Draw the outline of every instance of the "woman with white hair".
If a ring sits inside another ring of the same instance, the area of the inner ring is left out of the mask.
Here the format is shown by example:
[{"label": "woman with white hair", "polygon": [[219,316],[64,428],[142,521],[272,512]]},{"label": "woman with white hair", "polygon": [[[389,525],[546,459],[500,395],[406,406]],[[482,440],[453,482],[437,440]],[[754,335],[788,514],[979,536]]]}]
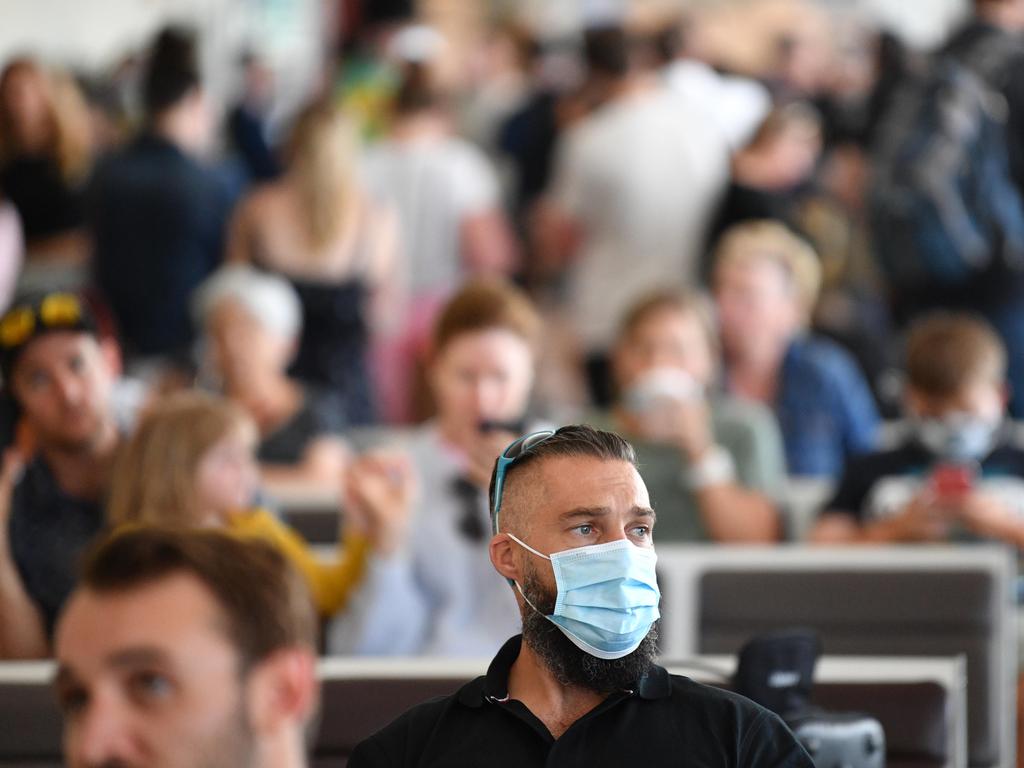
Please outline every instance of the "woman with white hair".
[{"label": "woman with white hair", "polygon": [[313,386],[302,384],[288,376],[287,369],[295,354],[302,327],[302,307],[294,288],[283,278],[242,265],[223,267],[200,286],[192,303],[198,327],[202,329],[206,355],[203,364],[211,383],[230,399],[243,407],[253,417],[260,434],[258,454],[267,487],[303,485],[334,489],[347,455],[339,436],[345,424],[332,398]]}]

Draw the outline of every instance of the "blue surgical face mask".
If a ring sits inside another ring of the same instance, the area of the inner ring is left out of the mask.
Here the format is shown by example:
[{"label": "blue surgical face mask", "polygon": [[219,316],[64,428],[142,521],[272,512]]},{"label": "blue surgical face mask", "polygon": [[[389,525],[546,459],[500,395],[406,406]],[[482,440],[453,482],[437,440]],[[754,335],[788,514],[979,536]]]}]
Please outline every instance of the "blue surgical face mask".
[{"label": "blue surgical face mask", "polygon": [[980,461],[991,451],[996,442],[1001,424],[998,420],[990,420],[963,413],[953,413],[943,418],[922,418],[917,420],[915,425],[918,439],[930,452],[942,458],[961,461],[968,460]]},{"label": "blue surgical face mask", "polygon": [[[626,540],[576,548],[545,555],[530,547],[512,534],[506,535],[530,552],[551,562],[557,588],[557,594],[554,612],[546,617],[576,646],[595,657],[608,660],[621,658],[636,650],[660,616],[659,609],[660,594],[655,573],[656,555],[653,549],[641,548]],[[530,607],[541,613],[524,594],[517,582],[516,587]]]}]

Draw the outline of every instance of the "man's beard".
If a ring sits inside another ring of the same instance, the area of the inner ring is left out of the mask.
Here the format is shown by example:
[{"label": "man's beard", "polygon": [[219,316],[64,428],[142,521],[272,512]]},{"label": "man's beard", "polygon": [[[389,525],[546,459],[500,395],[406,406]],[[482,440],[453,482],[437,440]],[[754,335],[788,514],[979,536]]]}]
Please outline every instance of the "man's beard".
[{"label": "man's beard", "polygon": [[552,622],[545,617],[554,613],[556,595],[546,590],[532,566],[527,566],[522,586],[525,595],[537,610],[524,603],[522,610],[522,633],[524,641],[558,682],[567,686],[575,686],[602,694],[633,688],[651,667],[657,654],[658,624],[653,625],[637,649],[621,658],[608,660],[596,657],[579,648]]}]

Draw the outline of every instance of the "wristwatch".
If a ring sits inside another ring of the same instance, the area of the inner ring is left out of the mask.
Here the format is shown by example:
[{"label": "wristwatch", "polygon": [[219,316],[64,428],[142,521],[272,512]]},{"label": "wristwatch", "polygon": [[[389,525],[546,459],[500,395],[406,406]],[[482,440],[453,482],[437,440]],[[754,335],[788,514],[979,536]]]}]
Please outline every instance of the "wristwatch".
[{"label": "wristwatch", "polygon": [[684,482],[691,490],[698,491],[711,486],[726,484],[734,482],[736,478],[735,464],[731,455],[723,446],[715,444],[711,447],[699,461],[692,464],[685,469],[683,475]]}]

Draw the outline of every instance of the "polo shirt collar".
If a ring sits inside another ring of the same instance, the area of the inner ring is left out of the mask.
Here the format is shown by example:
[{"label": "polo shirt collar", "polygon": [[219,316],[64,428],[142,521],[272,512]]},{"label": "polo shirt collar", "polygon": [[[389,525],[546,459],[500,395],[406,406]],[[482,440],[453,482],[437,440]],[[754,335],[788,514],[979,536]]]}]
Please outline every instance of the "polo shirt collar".
[{"label": "polo shirt collar", "polygon": [[[516,635],[505,643],[491,662],[485,675],[465,685],[458,693],[459,702],[471,708],[480,708],[486,700],[503,701],[508,700],[508,683],[511,667],[519,655],[522,642],[522,635]],[[634,689],[639,698],[650,700],[665,699],[671,695],[671,684],[668,672],[661,666],[652,663],[651,668],[638,682]]]}]

